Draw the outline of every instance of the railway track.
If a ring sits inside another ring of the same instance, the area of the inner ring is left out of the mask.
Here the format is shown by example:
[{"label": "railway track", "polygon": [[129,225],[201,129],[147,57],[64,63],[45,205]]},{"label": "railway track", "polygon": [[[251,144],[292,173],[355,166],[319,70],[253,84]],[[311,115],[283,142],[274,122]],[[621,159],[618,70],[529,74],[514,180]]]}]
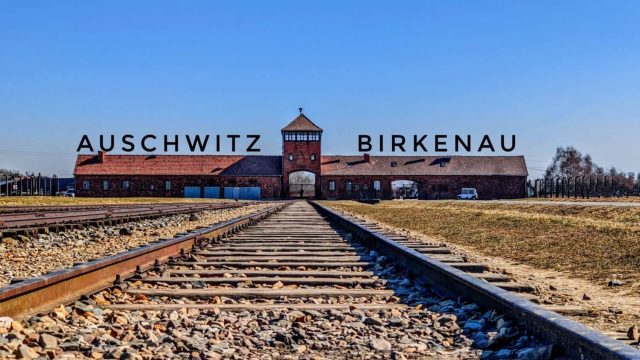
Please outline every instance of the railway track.
[{"label": "railway track", "polygon": [[0,207],[0,214],[17,214],[21,213],[44,212],[42,211],[51,212],[84,211],[109,208],[135,208],[140,206],[167,205],[185,204],[176,202],[177,203],[147,204],[120,204],[116,203],[98,204],[83,204],[61,205],[35,205],[13,206],[4,206]]},{"label": "railway track", "polygon": [[536,293],[537,289],[531,285],[515,282],[510,276],[497,272],[491,270],[488,265],[471,261],[467,255],[456,252],[450,248],[445,244],[437,242],[426,242],[389,230],[377,223],[352,215],[341,213],[341,216],[353,223],[359,225],[383,236],[393,241],[398,244],[417,251],[431,258],[463,271],[469,275],[490,283],[495,286],[513,293],[532,302],[543,305],[546,309],[565,314],[581,313],[586,311],[585,309],[573,306],[566,307],[547,304],[543,304],[543,302]]},{"label": "railway track", "polygon": [[249,203],[236,203],[227,202],[223,203],[181,204],[164,204],[114,205],[74,209],[50,208],[31,208],[21,211],[6,213],[0,213],[0,237],[9,237],[17,235],[29,235],[43,232],[64,230],[75,226],[90,225],[115,224],[143,219],[182,213],[190,213],[202,211],[244,206]]},{"label": "railway track", "polygon": [[[0,315],[22,316],[86,295],[72,306],[55,310],[54,314],[66,329],[63,341],[82,333],[82,327],[104,321],[100,327],[110,336],[92,335],[90,343],[56,348],[55,356],[62,351],[118,357],[126,353],[146,357],[186,356],[196,358],[229,356],[256,357],[270,353],[289,357],[316,356],[340,358],[361,357],[367,352],[369,357],[512,358],[543,359],[560,356],[581,359],[640,359],[640,352],[529,302],[489,283],[506,286],[506,280],[493,275],[479,276],[485,269],[475,264],[469,265],[437,246],[411,249],[398,237],[399,242],[323,206],[297,202],[285,207],[281,203],[257,214],[179,236],[169,242],[162,242],[56,274],[0,290]],[[42,330],[42,316],[29,319],[27,326]],[[476,269],[472,277],[461,270]],[[116,286],[109,286],[117,275]]]}]

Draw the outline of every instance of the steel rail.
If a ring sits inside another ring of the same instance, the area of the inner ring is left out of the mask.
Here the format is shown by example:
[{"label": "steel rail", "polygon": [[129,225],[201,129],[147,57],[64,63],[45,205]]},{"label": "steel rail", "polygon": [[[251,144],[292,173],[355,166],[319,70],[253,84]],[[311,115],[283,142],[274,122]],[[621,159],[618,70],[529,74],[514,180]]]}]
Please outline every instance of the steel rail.
[{"label": "steel rail", "polygon": [[40,226],[88,221],[105,220],[115,220],[138,217],[142,217],[160,215],[169,215],[181,213],[190,213],[199,211],[225,209],[246,206],[248,203],[224,203],[222,204],[201,204],[179,205],[160,206],[152,207],[145,206],[137,208],[115,209],[110,208],[84,211],[48,212],[24,213],[18,214],[4,215],[0,214],[0,230],[15,229]]},{"label": "steel rail", "polygon": [[195,245],[199,242],[218,238],[224,235],[234,233],[260,220],[285,207],[289,203],[275,203],[269,208],[256,213],[242,216],[226,222],[202,228],[183,234],[177,235],[172,239],[166,239],[124,252],[64,269],[39,277],[27,279],[0,289],[0,316],[8,316],[16,318],[21,318],[48,310],[60,304],[69,303],[84,295],[90,294],[113,285],[115,278],[127,278],[144,269],[150,268],[159,262],[184,252],[190,252]]},{"label": "steel rail", "polygon": [[523,298],[465,273],[453,267],[424,255],[417,251],[402,245],[383,235],[353,221],[337,211],[313,201],[313,206],[330,219],[354,234],[357,238],[417,275],[431,286],[445,293],[463,297],[487,309],[494,309],[507,315],[517,321],[518,325],[528,332],[564,350],[566,354],[576,359],[640,359],[640,351],[632,347],[554,312],[550,311]]},{"label": "steel rail", "polygon": [[[97,210],[106,208],[115,209],[137,208],[144,207],[152,208],[154,207],[172,205],[174,206],[189,205],[226,204],[233,203],[232,201],[224,201],[212,203],[203,202],[187,203],[181,202],[151,203],[147,204],[141,203],[123,203],[89,204],[83,205],[79,204],[63,205],[49,205],[5,206],[0,206],[0,214],[5,215],[9,215],[39,212],[56,212],[79,211],[84,211]],[[252,203],[250,202],[242,202],[245,203]]]},{"label": "steel rail", "polygon": [[83,205],[79,204],[63,205],[39,205],[11,206],[0,206],[0,214],[16,214],[45,211],[48,212],[62,212],[71,211],[94,210],[107,207],[110,208],[136,208],[141,206],[152,207],[158,205],[175,205],[186,204],[184,203],[175,203],[149,204],[135,203],[127,204],[108,203],[104,204],[89,204]]}]

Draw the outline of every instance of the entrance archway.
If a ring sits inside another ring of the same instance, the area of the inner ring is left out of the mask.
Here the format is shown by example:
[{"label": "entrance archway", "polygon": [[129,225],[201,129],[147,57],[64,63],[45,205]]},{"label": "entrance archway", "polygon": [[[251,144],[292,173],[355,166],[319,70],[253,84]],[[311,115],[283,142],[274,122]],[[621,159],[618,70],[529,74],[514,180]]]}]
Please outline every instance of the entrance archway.
[{"label": "entrance archway", "polygon": [[391,182],[392,198],[397,199],[417,199],[419,196],[419,183],[415,181],[409,180],[396,180]]},{"label": "entrance archway", "polygon": [[316,176],[314,173],[307,171],[297,171],[289,173],[289,197],[294,198],[306,198],[315,196],[315,186]]}]

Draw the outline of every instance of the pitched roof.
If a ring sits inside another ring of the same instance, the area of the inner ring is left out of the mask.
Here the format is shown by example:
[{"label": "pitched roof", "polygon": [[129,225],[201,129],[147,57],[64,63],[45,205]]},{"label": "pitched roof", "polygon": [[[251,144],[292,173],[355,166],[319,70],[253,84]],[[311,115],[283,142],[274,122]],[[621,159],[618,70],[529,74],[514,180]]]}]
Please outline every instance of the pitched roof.
[{"label": "pitched roof", "polygon": [[78,155],[73,175],[197,175],[262,176],[281,176],[281,156],[254,156],[232,155],[112,155],[108,154],[104,163],[100,163],[97,155]]},{"label": "pitched roof", "polygon": [[[365,162],[363,156],[333,156],[322,156],[322,166],[321,171],[322,175],[339,175],[343,176],[354,175],[450,175],[507,176],[528,176],[525,160],[523,156],[370,156],[369,162]],[[392,166],[393,162],[397,166]]]},{"label": "pitched roof", "polygon": [[317,131],[322,132],[322,129],[316,125],[308,118],[303,114],[301,114],[298,116],[286,126],[281,131]]}]

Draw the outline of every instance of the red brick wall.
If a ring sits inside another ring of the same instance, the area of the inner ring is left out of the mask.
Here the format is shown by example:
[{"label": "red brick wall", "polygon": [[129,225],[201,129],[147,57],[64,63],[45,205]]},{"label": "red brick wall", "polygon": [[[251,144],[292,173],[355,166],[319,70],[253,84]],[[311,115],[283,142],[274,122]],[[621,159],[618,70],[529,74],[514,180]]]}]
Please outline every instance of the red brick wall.
[{"label": "red brick wall", "polygon": [[[289,173],[299,171],[308,171],[315,174],[316,190],[316,196],[319,196],[321,161],[321,141],[283,141],[283,152],[282,156],[283,166],[283,184],[282,188],[283,192],[282,196],[287,198],[289,187]],[[289,154],[293,154],[293,160],[289,160]],[[315,154],[315,160],[311,160],[311,154]]]},{"label": "red brick wall", "polygon": [[[77,175],[76,180],[76,196],[93,197],[132,197],[136,196],[149,197],[184,197],[184,186],[219,186],[223,188],[227,186],[261,186],[261,198],[279,198],[281,193],[281,176],[228,177],[224,176],[131,176],[121,175],[97,176]],[[83,182],[86,180],[90,181],[90,190],[83,189]],[[123,190],[123,183],[127,179],[130,183],[129,190]],[[105,191],[102,186],[104,180],[109,181],[109,189]],[[171,181],[171,190],[165,190],[165,181]]]},{"label": "red brick wall", "polygon": [[[316,179],[320,185],[321,193],[319,197],[327,199],[350,199],[375,198],[388,199],[392,197],[391,182],[397,180],[410,180],[419,182],[419,197],[423,199],[433,199],[437,198],[454,199],[462,187],[472,187],[476,188],[481,199],[510,198],[520,198],[525,197],[526,185],[526,177],[490,176],[356,176],[351,177],[339,176],[317,176]],[[204,176],[134,176],[115,175],[111,176],[76,176],[76,188],[77,196],[106,197],[131,197],[135,196],[156,197],[184,197],[184,186],[219,186],[223,188],[227,186],[260,186],[262,198],[280,198],[285,188],[281,188],[281,180],[280,176],[242,177]],[[381,190],[374,193],[373,185],[374,180],[381,180]],[[329,191],[329,183],[332,179],[337,182],[335,191]],[[350,179],[353,184],[351,192],[347,192],[345,182]],[[130,183],[130,190],[124,190],[121,183],[127,179]],[[109,190],[104,191],[101,184],[105,180],[109,180]],[[165,180],[171,181],[171,190],[165,191]],[[83,189],[84,180],[90,181],[90,190]]]},{"label": "red brick wall", "polygon": [[[392,195],[392,182],[396,180],[409,180],[418,182],[419,199],[455,199],[461,188],[466,187],[476,188],[481,199],[522,198],[526,196],[526,177],[508,176],[350,176],[323,176],[321,180],[321,188],[322,198],[329,199],[359,199],[372,198],[389,199]],[[374,193],[373,186],[375,180],[381,180],[381,190]],[[334,191],[329,191],[329,184],[332,180],[336,182],[336,187]],[[352,181],[352,188],[350,192],[346,191],[346,184],[348,180]]]}]

